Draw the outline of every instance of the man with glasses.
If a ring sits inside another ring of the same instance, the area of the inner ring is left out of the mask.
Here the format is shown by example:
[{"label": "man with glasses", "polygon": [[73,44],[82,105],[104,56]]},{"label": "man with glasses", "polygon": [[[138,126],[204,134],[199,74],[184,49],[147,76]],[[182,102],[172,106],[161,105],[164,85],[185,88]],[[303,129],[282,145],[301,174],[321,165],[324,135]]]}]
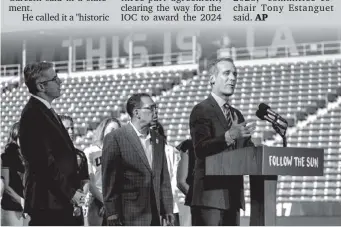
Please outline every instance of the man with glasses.
[{"label": "man with glasses", "polygon": [[27,164],[26,174],[25,197],[25,201],[24,212],[29,214],[31,218],[29,225],[43,225],[47,226],[52,225],[56,226],[73,225],[77,224],[73,215],[73,205],[81,205],[84,203],[85,195],[77,190],[80,184],[80,180],[77,176],[77,159],[74,145],[60,119],[51,106],[52,101],[61,96],[61,81],[53,68],[53,64],[48,62],[31,63],[25,67],[24,72],[25,83],[31,95],[31,97],[22,112],[20,122],[20,131],[19,139],[22,153]]},{"label": "man with glasses", "polygon": [[163,137],[156,133],[154,129],[158,120],[158,115],[157,106],[149,95],[144,93],[131,95],[127,102],[127,111],[132,120],[126,125],[108,134],[104,140],[102,159],[102,180],[104,205],[106,210],[107,220],[108,225],[149,226],[157,226],[161,225],[160,215],[164,219],[169,226],[174,224],[172,191],[165,153],[165,141]]}]

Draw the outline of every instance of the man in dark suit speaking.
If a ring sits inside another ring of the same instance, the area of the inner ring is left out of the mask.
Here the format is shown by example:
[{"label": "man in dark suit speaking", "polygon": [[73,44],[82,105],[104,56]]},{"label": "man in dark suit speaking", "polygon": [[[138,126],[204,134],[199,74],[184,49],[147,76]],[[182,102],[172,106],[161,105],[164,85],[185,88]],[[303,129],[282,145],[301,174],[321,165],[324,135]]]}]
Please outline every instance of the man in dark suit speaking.
[{"label": "man in dark suit speaking", "polygon": [[70,138],[59,117],[51,107],[52,101],[61,95],[61,81],[58,77],[53,67],[52,63],[44,62],[27,64],[24,70],[25,83],[31,95],[31,97],[22,112],[20,123],[20,129],[19,138],[21,150],[27,165],[26,168],[25,201],[24,212],[28,213],[31,217],[30,225],[75,225],[75,220],[73,216],[73,204],[81,205],[84,201],[85,195],[77,190],[81,180],[77,178],[77,160],[74,146]]},{"label": "man in dark suit speaking", "polygon": [[205,177],[205,158],[210,155],[216,154],[225,150],[233,150],[237,148],[248,146],[253,146],[251,139],[251,135],[255,128],[255,124],[251,122],[246,122],[240,111],[232,107],[229,103],[230,96],[233,95],[237,80],[237,75],[236,68],[232,59],[226,58],[215,60],[209,67],[210,83],[212,87],[212,91],[208,98],[194,107],[190,116],[190,130],[196,156],[196,162],[194,172],[193,192],[192,203],[192,224],[195,226],[204,226],[239,225],[239,210],[244,207],[244,199],[243,176],[231,176],[217,177],[213,176]]},{"label": "man in dark suit speaking", "polygon": [[157,113],[157,106],[148,94],[141,93],[132,95],[127,102],[127,111],[131,118],[131,122],[107,135],[104,140],[102,159],[102,167],[103,195],[108,225],[115,225],[142,226],[161,226],[160,215],[170,224],[174,224],[173,207],[173,200],[170,179],[165,152],[165,139],[150,128],[156,125],[158,116]]}]

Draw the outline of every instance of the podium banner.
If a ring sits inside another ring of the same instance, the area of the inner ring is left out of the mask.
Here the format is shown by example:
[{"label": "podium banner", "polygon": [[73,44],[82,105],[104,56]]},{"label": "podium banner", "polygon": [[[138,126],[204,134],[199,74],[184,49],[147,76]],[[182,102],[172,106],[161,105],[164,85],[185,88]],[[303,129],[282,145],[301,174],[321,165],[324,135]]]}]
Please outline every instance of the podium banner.
[{"label": "podium banner", "polygon": [[302,176],[323,176],[324,160],[324,154],[322,149],[304,148],[293,148],[289,149],[287,148],[279,147],[275,149],[272,147],[264,147],[263,150],[262,173],[270,173],[274,175],[279,175]]}]

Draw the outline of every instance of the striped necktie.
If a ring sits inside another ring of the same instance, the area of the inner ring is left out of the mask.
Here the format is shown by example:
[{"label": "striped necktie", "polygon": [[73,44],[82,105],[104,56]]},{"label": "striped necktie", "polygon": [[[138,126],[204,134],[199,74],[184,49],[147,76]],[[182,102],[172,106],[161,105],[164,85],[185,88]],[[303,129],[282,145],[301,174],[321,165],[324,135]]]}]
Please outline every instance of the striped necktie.
[{"label": "striped necktie", "polygon": [[232,118],[232,114],[231,109],[229,104],[225,103],[223,106],[224,114],[227,121],[228,128],[230,128],[232,124],[233,119]]}]

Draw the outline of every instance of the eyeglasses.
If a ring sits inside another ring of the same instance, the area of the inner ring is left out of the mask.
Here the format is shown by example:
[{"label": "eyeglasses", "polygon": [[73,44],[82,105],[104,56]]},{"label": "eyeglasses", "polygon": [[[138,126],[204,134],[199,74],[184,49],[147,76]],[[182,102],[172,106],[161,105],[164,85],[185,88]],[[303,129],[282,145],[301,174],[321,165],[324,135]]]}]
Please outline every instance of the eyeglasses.
[{"label": "eyeglasses", "polygon": [[58,75],[57,75],[52,78],[52,79],[39,82],[37,83],[44,83],[42,84],[47,83],[53,81],[53,82],[57,82],[58,78],[59,80]]},{"label": "eyeglasses", "polygon": [[137,109],[145,109],[149,110],[153,112],[155,112],[159,109],[158,108],[156,104],[148,107],[142,107]]}]

